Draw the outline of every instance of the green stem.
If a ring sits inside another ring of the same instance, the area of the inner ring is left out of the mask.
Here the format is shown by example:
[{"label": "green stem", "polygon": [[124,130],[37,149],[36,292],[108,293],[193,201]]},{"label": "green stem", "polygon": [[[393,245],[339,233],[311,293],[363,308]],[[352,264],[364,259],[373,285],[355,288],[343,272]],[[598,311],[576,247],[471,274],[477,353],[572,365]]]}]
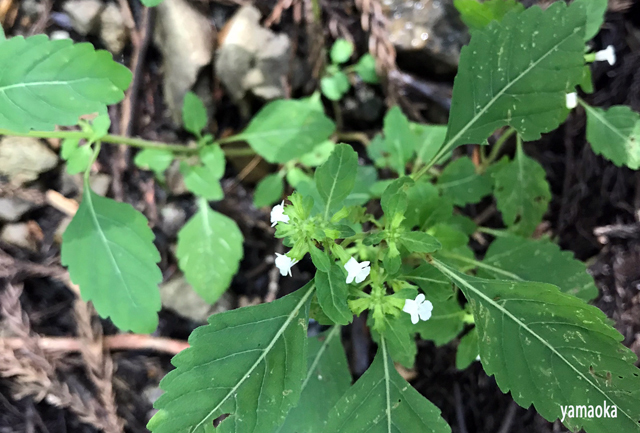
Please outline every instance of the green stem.
[{"label": "green stem", "polygon": [[502,147],[510,137],[516,133],[516,131],[514,128],[510,127],[503,133],[493,146],[490,153],[484,162],[482,166],[482,171],[486,170],[487,167],[496,160]]},{"label": "green stem", "polygon": [[[177,154],[189,155],[198,153],[199,149],[185,146],[154,141],[131,137],[109,134],[99,139],[102,143],[120,144],[143,149],[148,149],[165,150]],[[0,129],[0,135],[5,136],[15,136],[26,137],[63,139],[90,140],[93,131],[31,131],[27,133],[20,133],[4,129]],[[255,155],[254,149],[223,149],[226,156],[238,156]],[[219,143],[223,143],[222,139]]]},{"label": "green stem", "polygon": [[442,252],[441,254],[446,257],[464,262],[482,268],[489,270],[493,272],[504,276],[513,280],[522,281],[521,277],[517,275],[512,273],[488,264],[482,262],[475,259],[469,258],[458,254]]},{"label": "green stem", "polygon": [[97,159],[99,153],[101,148],[101,142],[99,141],[95,143],[95,146],[93,150],[93,154],[89,163],[83,175],[85,187],[89,187],[89,180],[91,169],[92,166]]},{"label": "green stem", "polygon": [[503,230],[492,229],[487,227],[481,227],[481,226],[476,229],[479,232],[491,235],[495,237],[507,237],[511,236],[509,233]]}]

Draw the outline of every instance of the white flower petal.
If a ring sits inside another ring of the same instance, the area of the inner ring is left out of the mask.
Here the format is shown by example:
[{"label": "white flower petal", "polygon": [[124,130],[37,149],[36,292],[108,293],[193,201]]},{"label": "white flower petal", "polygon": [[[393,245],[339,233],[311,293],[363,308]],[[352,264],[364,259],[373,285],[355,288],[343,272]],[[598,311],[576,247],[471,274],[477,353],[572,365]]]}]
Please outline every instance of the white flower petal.
[{"label": "white flower petal", "polygon": [[599,51],[595,53],[595,60],[598,61],[607,61],[610,65],[614,65],[616,61],[616,56],[614,47],[612,45],[608,45],[606,49]]},{"label": "white flower petal", "polygon": [[298,262],[298,260],[292,259],[288,256],[276,253],[275,265],[279,269],[281,276],[288,276],[286,275],[292,276],[291,268]]},{"label": "white flower petal", "polygon": [[422,293],[420,293],[416,296],[415,301],[416,303],[421,304],[426,298],[424,294]]},{"label": "white flower petal", "polygon": [[571,92],[573,93],[566,94],[566,106],[568,109],[572,109],[576,107],[577,105],[577,93],[575,92]]},{"label": "white flower petal", "polygon": [[412,314],[413,312],[417,312],[417,305],[415,301],[410,299],[405,299],[405,304],[403,308],[403,311],[409,314]]},{"label": "white flower petal", "polygon": [[290,221],[290,217],[284,214],[284,200],[282,203],[273,207],[270,216],[271,226],[274,227],[278,222],[282,222],[287,223]]},{"label": "white flower petal", "polygon": [[347,270],[348,274],[346,281],[347,284],[351,284],[355,280],[356,283],[360,283],[366,279],[370,272],[369,262],[365,261],[361,263],[357,262],[355,258],[351,257],[349,261],[344,265],[345,270]]},{"label": "white flower petal", "polygon": [[422,321],[426,321],[429,320],[432,314],[433,306],[431,302],[429,301],[424,301],[418,308],[418,313]]},{"label": "white flower petal", "polygon": [[418,323],[419,321],[419,316],[417,312],[411,314],[411,320],[414,325]]}]

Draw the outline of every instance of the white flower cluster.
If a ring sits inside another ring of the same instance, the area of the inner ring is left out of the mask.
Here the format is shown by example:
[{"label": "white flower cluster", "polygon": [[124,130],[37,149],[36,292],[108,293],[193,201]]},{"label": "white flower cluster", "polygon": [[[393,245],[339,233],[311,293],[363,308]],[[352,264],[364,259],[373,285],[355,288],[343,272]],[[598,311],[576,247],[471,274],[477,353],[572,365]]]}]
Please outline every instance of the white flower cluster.
[{"label": "white flower cluster", "polygon": [[[414,300],[406,299],[403,311],[411,315],[412,324],[417,324],[419,320],[427,321],[431,316],[433,306],[430,301],[425,301],[425,294],[419,294]],[[344,266],[347,272],[346,283],[350,284],[354,282],[357,284],[362,283],[369,275],[371,270],[369,261],[358,262],[355,258],[351,257]],[[275,264],[282,276],[292,276],[291,268],[300,261],[291,258],[284,254],[276,253]],[[284,200],[282,203],[273,207],[270,216],[271,226],[273,227],[280,223],[288,224],[291,218],[284,214]]]},{"label": "white flower cluster", "polygon": [[[596,52],[593,56],[594,61],[607,61],[610,65],[614,65],[616,62],[616,56],[614,47],[610,44],[606,49]],[[577,106],[578,102],[577,93],[573,92],[566,95],[566,107],[571,110]]]}]

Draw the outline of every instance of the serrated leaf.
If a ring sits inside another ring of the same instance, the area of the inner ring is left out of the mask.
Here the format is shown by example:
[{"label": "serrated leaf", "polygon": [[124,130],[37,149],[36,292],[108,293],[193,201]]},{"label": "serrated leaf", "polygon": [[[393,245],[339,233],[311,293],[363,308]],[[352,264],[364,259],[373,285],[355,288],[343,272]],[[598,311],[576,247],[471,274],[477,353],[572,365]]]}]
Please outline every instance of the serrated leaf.
[{"label": "serrated leaf", "polygon": [[314,265],[319,270],[326,273],[330,272],[333,263],[327,254],[319,249],[315,245],[311,244],[309,247],[310,256]]},{"label": "serrated leaf", "polygon": [[501,21],[506,14],[513,10],[520,12],[524,10],[524,6],[515,0],[488,0],[481,3],[477,0],[454,0],[454,6],[460,12],[460,16],[463,21],[471,30],[475,30],[485,28],[492,20]]},{"label": "serrated leaf", "polygon": [[82,298],[87,301],[91,301],[101,317],[109,317],[118,328],[139,333],[152,333],[158,325],[158,312],[161,307],[160,295],[158,285],[162,280],[162,274],[156,263],[160,261],[160,255],[153,243],[154,236],[145,217],[130,205],[99,196],[85,183],[82,201],[75,215],[63,235],[61,263],[68,268],[72,281],[80,287]]},{"label": "serrated leaf", "polygon": [[327,161],[316,170],[314,178],[318,193],[325,203],[325,208],[324,217],[328,220],[333,213],[342,207],[342,202],[349,194],[352,190],[355,184],[358,162],[357,154],[349,145],[343,144],[338,144]]},{"label": "serrated leaf", "polygon": [[478,334],[476,328],[474,328],[461,338],[456,353],[456,368],[460,370],[466,369],[472,362],[476,360],[479,353],[478,344]]},{"label": "serrated leaf", "polygon": [[236,273],[243,255],[243,236],[235,221],[217,212],[213,211],[205,201],[201,200],[199,210],[182,228],[178,233],[178,240],[176,254],[179,266],[183,270],[186,280],[193,288],[207,303],[212,304],[226,291],[233,277]]},{"label": "serrated leaf", "polygon": [[280,200],[284,191],[284,183],[282,177],[277,173],[266,175],[257,185],[254,194],[254,205],[258,208],[271,205]]},{"label": "serrated leaf", "polygon": [[556,2],[545,10],[534,6],[520,13],[514,12],[507,14],[500,23],[494,21],[489,25],[472,33],[470,44],[462,48],[457,75],[455,79],[446,142],[443,148],[449,150],[459,145],[482,143],[498,128],[507,125],[514,127],[526,142],[538,139],[541,133],[553,130],[564,120],[567,114],[565,95],[573,90],[582,77],[584,43],[585,13],[579,5],[568,8],[563,2]]},{"label": "serrated leaf", "polygon": [[186,130],[199,137],[201,135],[201,131],[206,127],[208,118],[206,109],[200,98],[193,92],[189,91],[185,95],[183,103],[182,112],[183,125]]},{"label": "serrated leaf", "polygon": [[411,158],[417,146],[418,141],[416,136],[411,129],[409,121],[398,106],[393,106],[386,114],[384,120],[384,149],[390,156],[390,163],[391,167],[402,176],[405,172],[405,167],[407,163]]},{"label": "serrated leaf", "polygon": [[330,52],[330,57],[333,64],[341,64],[347,62],[353,53],[354,47],[352,43],[345,39],[337,39],[332,46]]},{"label": "serrated leaf", "polygon": [[482,198],[491,193],[493,185],[491,178],[485,175],[477,173],[475,166],[469,157],[461,157],[447,165],[438,179],[437,185],[441,190],[443,194],[451,197],[454,204],[461,206],[478,203]]},{"label": "serrated leaf", "polygon": [[318,337],[308,339],[308,363],[307,374],[303,382],[301,395],[297,406],[290,411],[284,423],[275,433],[324,433],[328,414],[330,410],[351,385],[351,376],[344,350],[340,340],[340,327],[336,326],[326,333]]},{"label": "serrated leaf", "polygon": [[46,35],[37,35],[26,38],[19,36],[3,41],[0,47],[0,64],[12,66],[4,69],[0,77],[0,127],[22,133],[27,132],[31,129],[53,130],[56,125],[67,126],[78,124],[79,116],[96,112],[106,113],[106,105],[120,102],[132,78],[131,72],[123,66],[113,60],[111,54],[102,50],[96,51],[90,43],[73,44],[73,40],[67,39],[51,41]]},{"label": "serrated leaf", "polygon": [[61,152],[60,154],[63,159],[67,161],[67,172],[72,175],[83,172],[86,170],[91,162],[93,155],[92,147],[88,145],[79,146],[79,140],[75,139],[65,139],[62,143],[61,148]]},{"label": "serrated leaf", "polygon": [[377,75],[374,57],[368,53],[361,57],[357,63],[354,67],[355,72],[357,73],[364,82],[371,84],[379,84],[379,79]]},{"label": "serrated leaf", "polygon": [[447,433],[452,430],[441,417],[439,409],[421,395],[397,373],[393,365],[384,342],[379,347],[377,355],[369,368],[338,402],[331,411],[325,431],[339,433],[414,433],[418,432]]},{"label": "serrated leaf", "polygon": [[586,28],[584,37],[584,41],[587,42],[597,35],[604,21],[604,16],[607,10],[608,4],[608,0],[576,0],[575,3],[582,4],[586,12]]},{"label": "serrated leaf", "polygon": [[506,164],[494,173],[495,187],[494,194],[496,198],[497,208],[501,211],[504,223],[520,235],[529,236],[541,221],[547,210],[551,195],[544,168],[536,161],[526,156],[523,151],[519,148],[513,161]]},{"label": "serrated leaf", "polygon": [[571,251],[562,251],[558,245],[546,240],[535,240],[512,236],[498,237],[490,246],[478,271],[478,276],[485,278],[506,279],[521,281],[533,281],[549,283],[558,286],[561,291],[575,296],[587,302],[595,298],[599,294],[593,279],[587,272],[585,264],[575,259]]},{"label": "serrated leaf", "polygon": [[331,140],[327,140],[314,147],[312,151],[300,157],[300,162],[305,165],[309,167],[315,167],[320,165],[324,163],[329,157],[333,151],[335,147],[335,143]]},{"label": "serrated leaf", "polygon": [[638,357],[619,343],[623,337],[609,325],[609,320],[602,311],[558,290],[555,286],[543,283],[489,280],[473,277],[459,273],[434,260],[435,265],[461,289],[471,305],[478,334],[481,362],[487,374],[494,375],[501,391],[510,392],[516,403],[526,408],[533,404],[538,413],[550,421],[562,417],[560,406],[602,405],[603,401],[617,407],[617,418],[588,418],[564,419],[564,425],[575,431],[584,428],[587,433],[640,432],[640,370],[633,365]]},{"label": "serrated leaf", "polygon": [[430,182],[424,180],[416,183],[407,190],[408,208],[404,223],[407,228],[419,227],[422,231],[440,222],[445,222],[452,218],[453,210],[453,203],[450,197],[441,197],[436,187]]},{"label": "serrated leaf", "polygon": [[466,314],[455,297],[452,296],[446,299],[427,298],[433,305],[432,315],[430,319],[426,321],[421,321],[414,325],[421,338],[427,340],[432,340],[438,347],[448,343],[455,338],[462,330],[464,326],[464,318]]},{"label": "serrated leaf", "polygon": [[290,408],[299,400],[302,382],[306,376],[308,307],[314,286],[312,281],[295,292],[273,302],[212,315],[208,325],[197,328],[189,337],[190,347],[174,357],[172,362],[176,369],[168,373],[159,385],[165,392],[153,405],[158,410],[146,427],[155,433],[173,433],[179,431],[202,433],[212,430],[213,420],[224,414],[231,414],[215,429],[221,433],[259,433],[272,430],[283,422]]},{"label": "serrated leaf", "polygon": [[324,96],[333,101],[339,101],[350,88],[350,83],[346,74],[341,71],[337,71],[335,74],[323,77],[320,82],[321,89]]},{"label": "serrated leaf", "polygon": [[328,139],[335,129],[335,124],[320,111],[313,100],[276,100],[266,105],[255,115],[245,131],[236,137],[247,141],[254,150],[267,161],[273,163],[284,163],[308,153],[317,145]]},{"label": "serrated leaf", "polygon": [[429,163],[442,146],[446,137],[447,129],[445,125],[428,125],[413,123],[411,124],[417,137],[416,144],[417,145],[416,150],[418,160]]},{"label": "serrated leaf", "polygon": [[212,145],[204,147],[200,150],[199,155],[203,165],[191,165],[183,160],[180,165],[180,171],[184,178],[185,185],[189,191],[210,201],[219,200],[224,197],[224,193],[220,184],[220,180],[224,174],[226,160],[225,159],[224,153],[218,145]]},{"label": "serrated leaf", "polygon": [[[372,338],[377,344],[381,344],[381,336],[384,337],[391,360],[399,363],[406,368],[413,368],[417,352],[415,337],[417,329],[411,322],[409,314],[403,313],[396,317],[390,317],[383,315],[380,320],[384,323],[382,332],[375,330],[372,323],[370,323],[370,328]],[[370,322],[373,320],[373,315],[369,315]]]},{"label": "serrated leaf", "polygon": [[594,152],[608,159],[618,166],[624,165],[635,170],[640,168],[640,115],[626,106],[614,106],[606,110],[584,104],[587,114],[587,140],[591,145]]},{"label": "serrated leaf", "polygon": [[440,249],[442,245],[440,243],[436,238],[424,232],[411,231],[407,232],[401,233],[398,240],[409,252],[424,253],[431,253]]},{"label": "serrated leaf", "polygon": [[164,172],[171,164],[175,156],[169,151],[158,149],[144,149],[135,155],[134,162],[140,168],[153,171],[155,175],[159,180],[164,181]]},{"label": "serrated leaf", "polygon": [[347,299],[349,291],[344,272],[341,266],[336,263],[332,263],[329,273],[318,270],[315,278],[318,301],[324,312],[333,322],[342,325],[348,325],[353,319],[353,314],[347,303]]}]

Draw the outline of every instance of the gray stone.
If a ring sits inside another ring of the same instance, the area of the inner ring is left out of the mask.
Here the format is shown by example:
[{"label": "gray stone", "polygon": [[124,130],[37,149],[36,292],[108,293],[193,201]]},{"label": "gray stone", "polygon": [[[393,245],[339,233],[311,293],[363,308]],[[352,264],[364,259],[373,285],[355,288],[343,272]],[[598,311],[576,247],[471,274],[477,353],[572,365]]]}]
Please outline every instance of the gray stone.
[{"label": "gray stone", "polygon": [[469,36],[467,28],[459,18],[459,14],[453,5],[453,0],[383,0],[384,11],[389,21],[388,27],[389,39],[396,46],[400,59],[403,55],[410,56],[411,62],[418,69],[425,67],[436,73],[445,73],[452,72],[457,66],[460,54],[461,47],[468,42]]},{"label": "gray stone", "polygon": [[282,79],[288,72],[290,52],[290,42],[288,36],[276,33],[261,26],[260,21],[261,16],[258,9],[250,5],[245,5],[238,10],[225,26],[223,31],[225,35],[217,52],[216,63],[216,69],[217,75],[235,100],[239,100],[243,98],[246,92],[251,92],[255,95],[267,100],[283,97],[285,93]]},{"label": "gray stone", "polygon": [[159,212],[161,229],[167,236],[172,237],[176,236],[178,232],[184,225],[186,218],[186,212],[182,207],[174,203],[170,203],[160,208]]},{"label": "gray stone", "polygon": [[15,224],[8,224],[3,227],[0,233],[0,240],[7,243],[36,252],[38,249],[38,240],[33,231],[29,223],[17,223]]},{"label": "gray stone", "polygon": [[99,35],[107,50],[114,54],[120,54],[124,48],[128,38],[128,32],[121,12],[118,6],[110,2],[100,15],[100,30]]},{"label": "gray stone", "polygon": [[18,186],[36,179],[39,174],[49,170],[56,166],[58,162],[58,156],[38,139],[30,137],[15,137],[7,136],[0,140],[0,174],[7,175],[11,183]]},{"label": "gray stone", "polygon": [[38,206],[35,204],[17,197],[0,197],[0,220],[10,222],[17,221],[23,214]]},{"label": "gray stone", "polygon": [[176,125],[180,125],[183,99],[186,92],[190,90],[196,81],[199,71],[203,67],[211,62],[214,45],[214,39],[211,25],[207,17],[203,15],[184,0],[164,0],[157,8],[157,16],[154,37],[155,43],[163,55],[164,71],[164,97]]},{"label": "gray stone", "polygon": [[102,2],[98,0],[72,0],[67,2],[63,5],[63,9],[71,19],[72,26],[75,31],[84,36],[97,31],[99,23],[100,14],[104,6]]},{"label": "gray stone", "polygon": [[229,292],[225,292],[216,303],[212,306],[208,304],[194,291],[192,287],[186,280],[182,274],[177,274],[168,281],[160,285],[160,293],[163,306],[174,311],[179,315],[197,322],[205,322],[210,315],[219,312],[226,311],[232,308],[232,296]]}]

